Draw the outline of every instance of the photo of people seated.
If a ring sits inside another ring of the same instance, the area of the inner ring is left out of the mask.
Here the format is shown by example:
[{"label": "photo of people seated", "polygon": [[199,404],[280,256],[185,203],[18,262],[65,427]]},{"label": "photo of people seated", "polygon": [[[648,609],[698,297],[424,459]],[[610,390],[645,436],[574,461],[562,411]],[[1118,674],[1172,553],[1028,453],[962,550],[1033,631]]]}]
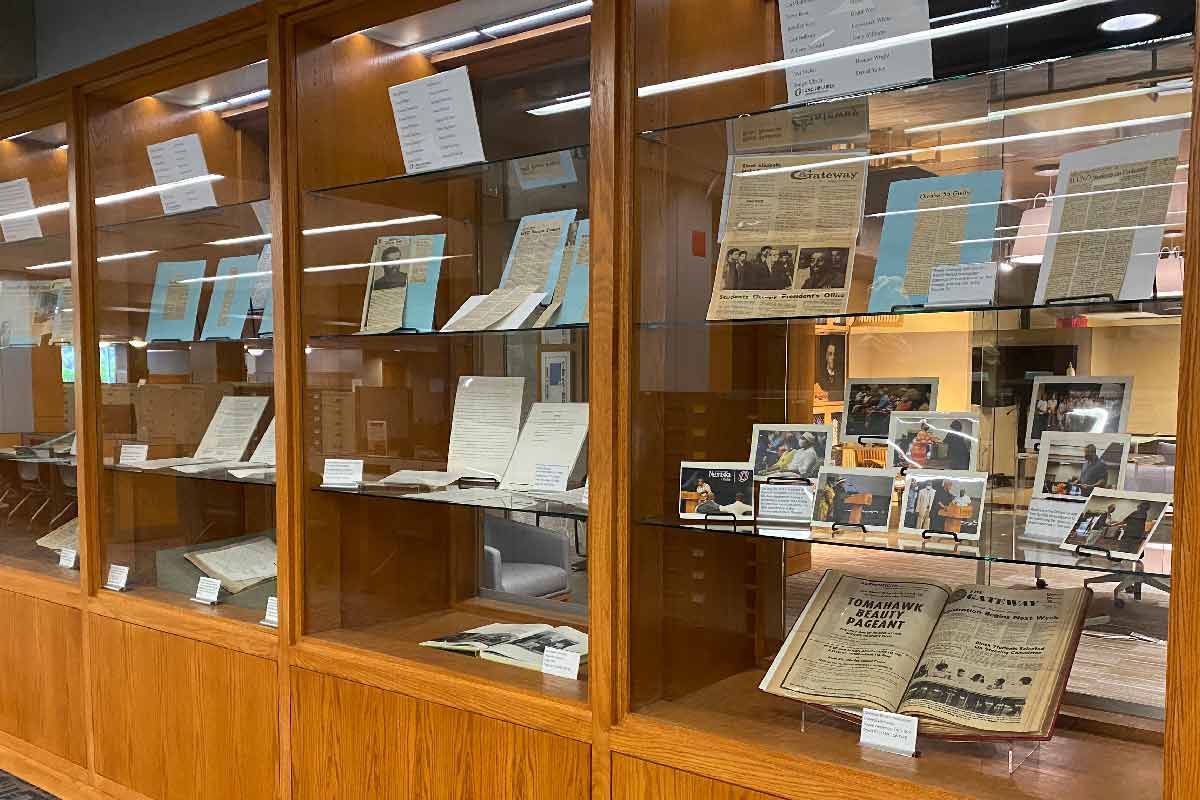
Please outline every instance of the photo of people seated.
[{"label": "photo of people seated", "polygon": [[755,426],[753,462],[755,479],[762,480],[773,477],[815,479],[821,466],[829,462],[830,448],[832,444],[832,431],[828,427],[813,425],[798,426],[781,426],[774,428],[767,426]]},{"label": "photo of people seated", "polygon": [[1068,382],[1051,378],[1046,380],[1037,379],[1034,385],[1029,425],[1029,440],[1034,441],[1040,440],[1044,432],[1072,432],[1113,433],[1123,431],[1125,422],[1124,415],[1130,390],[1129,379],[1099,379],[1094,382]]},{"label": "photo of people seated", "polygon": [[979,538],[987,486],[987,473],[975,473],[952,475],[945,473],[926,473],[914,471],[906,474],[900,530],[909,533],[937,533],[975,540]]},{"label": "photo of people seated", "polygon": [[817,486],[813,522],[814,526],[828,526],[832,525],[861,526],[868,530],[885,531],[889,528],[893,487],[896,471],[877,469],[827,468],[820,471]]},{"label": "photo of people seated", "polygon": [[899,379],[887,382],[868,382],[861,379],[851,379],[847,386],[847,410],[843,440],[850,440],[858,436],[870,436],[886,438],[889,431],[891,414],[896,411],[929,411],[935,408],[937,384],[937,378],[922,378],[918,379]]},{"label": "photo of people seated", "polygon": [[1098,490],[1092,494],[1062,547],[1066,549],[1085,549],[1131,560],[1139,558],[1171,502],[1171,495]]},{"label": "photo of people seated", "polygon": [[1036,489],[1042,496],[1087,497],[1096,489],[1121,489],[1131,441],[1127,435],[1095,436],[1047,432],[1040,443],[1038,469],[1035,481]]},{"label": "photo of people seated", "polygon": [[752,473],[745,464],[724,465],[719,463],[683,462],[680,473],[679,514],[681,518],[705,518],[710,516],[744,518],[753,517],[753,490]]},{"label": "photo of people seated", "polygon": [[890,420],[889,446],[891,466],[924,469],[970,470],[974,467],[979,444],[979,419],[972,415],[930,414],[894,412]]}]

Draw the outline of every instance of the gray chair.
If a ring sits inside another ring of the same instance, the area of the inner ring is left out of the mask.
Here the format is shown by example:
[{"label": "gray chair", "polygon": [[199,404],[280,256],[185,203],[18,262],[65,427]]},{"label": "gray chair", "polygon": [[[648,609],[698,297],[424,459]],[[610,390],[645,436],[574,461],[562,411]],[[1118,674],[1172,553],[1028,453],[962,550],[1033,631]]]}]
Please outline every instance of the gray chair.
[{"label": "gray chair", "polygon": [[561,596],[569,592],[569,539],[561,533],[495,516],[487,516],[484,528],[484,556],[482,586],[492,590],[547,599]]}]

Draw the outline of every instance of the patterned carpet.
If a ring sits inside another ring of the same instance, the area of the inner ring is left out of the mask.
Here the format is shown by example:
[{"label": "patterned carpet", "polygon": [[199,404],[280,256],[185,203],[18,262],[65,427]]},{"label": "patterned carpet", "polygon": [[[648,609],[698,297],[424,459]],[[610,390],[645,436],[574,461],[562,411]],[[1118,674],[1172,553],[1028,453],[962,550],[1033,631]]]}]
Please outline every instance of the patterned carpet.
[{"label": "patterned carpet", "polygon": [[0,800],[55,800],[55,796],[43,792],[4,772],[0,772]]}]

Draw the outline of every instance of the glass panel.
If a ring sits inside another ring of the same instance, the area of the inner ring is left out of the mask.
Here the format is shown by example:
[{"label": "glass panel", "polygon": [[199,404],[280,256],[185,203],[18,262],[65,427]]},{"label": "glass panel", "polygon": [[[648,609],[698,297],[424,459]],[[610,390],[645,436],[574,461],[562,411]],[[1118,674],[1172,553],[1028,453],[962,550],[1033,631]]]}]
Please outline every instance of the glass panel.
[{"label": "glass panel", "polygon": [[[511,0],[499,4],[447,3],[411,17],[386,21],[359,9],[301,27],[300,73],[329,76],[300,87],[301,117],[339,118],[361,133],[348,137],[334,125],[302,128],[300,171],[303,185],[302,314],[306,348],[304,430],[308,484],[304,550],[305,632],[322,638],[474,673],[576,700],[586,699],[586,662],[578,681],[540,677],[540,643],[524,654],[528,671],[420,644],[494,623],[558,627],[563,648],[587,632],[587,526],[586,522],[588,114],[538,116],[539,108],[589,90],[590,2],[559,5]],[[434,147],[425,125],[436,119],[440,138]]]},{"label": "glass panel", "polygon": [[[102,562],[104,586],[199,610],[189,598],[216,599],[215,614],[248,622],[262,621],[269,597],[276,595],[272,320],[269,242],[267,64],[249,53],[229,54],[230,70],[132,100],[121,96],[93,103],[90,124],[97,202],[97,323],[101,354],[103,475]],[[201,591],[212,579],[221,583],[215,596]]]},{"label": "glass panel", "polygon": [[[1151,797],[1160,793],[1162,752],[1143,733],[1160,728],[1164,705],[1181,305],[1193,46],[1174,22],[1192,19],[1193,9],[1177,3],[1149,28],[1112,38],[1096,29],[1110,14],[1094,9],[933,42],[931,79],[849,100],[771,109],[785,98],[785,77],[779,72],[644,91],[635,150],[638,224],[631,514],[631,696],[633,712],[883,774],[902,769],[859,748],[857,724],[758,688],[797,623],[827,607],[818,587],[829,570],[893,580],[932,580],[989,591],[1093,588],[1058,710],[1055,733],[1020,770],[1038,776],[1023,785],[1030,797],[1052,797],[1048,770],[1066,769],[1073,786]],[[640,3],[637,77],[642,87],[781,57],[775,13],[728,14],[730,47],[705,47],[695,3]],[[924,663],[921,643],[901,686],[939,670],[944,705],[976,714],[957,735],[978,739],[1010,700],[1027,700],[1013,685],[1022,666],[1012,650],[995,651],[985,670],[960,641],[960,664]],[[1009,791],[1006,743],[940,741],[925,718],[918,768],[903,775],[943,790],[999,797]],[[881,680],[883,666],[856,661],[849,636],[840,667],[864,686]],[[1137,775],[1107,767],[1106,752],[1136,750]],[[1034,33],[1073,30],[1034,53]],[[826,64],[815,73],[835,84],[849,79]],[[969,11],[933,2],[931,16]],[[1014,10],[998,4],[980,17]]]},{"label": "glass panel", "polygon": [[76,476],[74,453],[74,367],[71,262],[68,222],[67,132],[65,122],[30,118],[0,127],[0,563],[76,582],[79,576],[58,564],[77,565],[76,556],[61,557],[58,548],[78,551]]}]

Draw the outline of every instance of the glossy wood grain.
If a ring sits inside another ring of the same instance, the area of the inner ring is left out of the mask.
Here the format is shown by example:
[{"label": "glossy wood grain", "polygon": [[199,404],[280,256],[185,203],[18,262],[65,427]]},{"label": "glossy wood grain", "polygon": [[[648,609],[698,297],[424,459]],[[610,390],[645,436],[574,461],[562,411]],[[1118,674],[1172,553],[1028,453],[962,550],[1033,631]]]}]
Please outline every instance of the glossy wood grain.
[{"label": "glossy wood grain", "polygon": [[616,753],[613,758],[613,800],[772,800],[775,796],[752,791],[729,784]]}]

